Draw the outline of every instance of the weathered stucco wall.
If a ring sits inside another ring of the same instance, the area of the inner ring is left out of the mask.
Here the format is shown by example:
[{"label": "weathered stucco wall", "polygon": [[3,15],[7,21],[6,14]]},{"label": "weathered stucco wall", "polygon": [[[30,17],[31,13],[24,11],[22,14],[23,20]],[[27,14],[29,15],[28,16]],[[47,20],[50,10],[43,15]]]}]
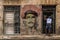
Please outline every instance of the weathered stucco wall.
[{"label": "weathered stucco wall", "polygon": [[[35,33],[36,34],[41,34],[39,32],[41,32],[40,30],[41,28],[41,24],[42,12],[42,6],[36,5],[25,5],[21,7],[21,14],[20,12],[21,16],[20,14],[21,18],[21,22],[22,22],[21,24],[23,25],[23,20],[24,21],[23,17],[25,16],[25,12],[30,11],[28,10],[34,11],[38,14],[37,21],[38,24],[37,29],[40,31],[38,32]],[[28,30],[23,28],[26,26],[24,26],[19,27],[23,30],[25,31],[21,31],[23,35],[25,33],[23,32]],[[32,34],[31,32],[30,34]],[[26,34],[27,34],[27,33],[26,32]]]},{"label": "weathered stucco wall", "polygon": [[[40,5],[41,6],[41,5],[56,5],[56,34],[60,34],[60,0],[38,0],[36,1],[36,0],[13,0],[13,1],[10,1],[10,0],[0,0],[0,34],[3,34],[3,5],[21,5],[23,7],[24,5]],[[4,36],[4,37],[8,38],[9,36],[7,36],[8,37]],[[2,35],[1,36],[0,38],[3,38]],[[38,25],[41,26],[41,24]],[[41,20],[41,19],[38,19]],[[10,36],[12,36],[10,35]],[[41,15],[40,16],[41,16]],[[22,19],[21,19],[22,20]],[[21,21],[22,22],[22,21]],[[39,30],[40,30],[40,29]]]},{"label": "weathered stucco wall", "polygon": [[2,34],[3,24],[3,2],[4,1],[0,0],[0,34]]},{"label": "weathered stucco wall", "polygon": [[[2,4],[7,5],[30,5],[28,4],[37,5],[43,4],[44,6],[45,4],[48,5],[53,5],[57,3],[55,2],[60,0],[36,0],[38,1],[34,0],[4,0],[4,3]],[[59,2],[58,1],[58,3],[59,3]]]},{"label": "weathered stucco wall", "polygon": [[60,34],[60,5],[57,5],[56,8],[56,33]]}]

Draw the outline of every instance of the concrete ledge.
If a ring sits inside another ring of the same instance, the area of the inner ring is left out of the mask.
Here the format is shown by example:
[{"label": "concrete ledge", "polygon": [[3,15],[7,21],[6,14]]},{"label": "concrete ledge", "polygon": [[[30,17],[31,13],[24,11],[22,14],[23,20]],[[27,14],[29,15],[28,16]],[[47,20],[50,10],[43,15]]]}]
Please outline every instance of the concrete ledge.
[{"label": "concrete ledge", "polygon": [[60,39],[60,36],[58,35],[47,36],[45,35],[23,35],[17,36],[19,35],[15,36],[3,36],[2,40],[3,39]]}]

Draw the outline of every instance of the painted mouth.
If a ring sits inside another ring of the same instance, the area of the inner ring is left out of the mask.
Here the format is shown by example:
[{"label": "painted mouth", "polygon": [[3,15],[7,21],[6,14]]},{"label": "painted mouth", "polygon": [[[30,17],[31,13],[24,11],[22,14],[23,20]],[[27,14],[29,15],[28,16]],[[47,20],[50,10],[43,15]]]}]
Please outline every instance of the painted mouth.
[{"label": "painted mouth", "polygon": [[31,23],[33,24],[33,22],[29,22],[28,24],[32,24]]}]

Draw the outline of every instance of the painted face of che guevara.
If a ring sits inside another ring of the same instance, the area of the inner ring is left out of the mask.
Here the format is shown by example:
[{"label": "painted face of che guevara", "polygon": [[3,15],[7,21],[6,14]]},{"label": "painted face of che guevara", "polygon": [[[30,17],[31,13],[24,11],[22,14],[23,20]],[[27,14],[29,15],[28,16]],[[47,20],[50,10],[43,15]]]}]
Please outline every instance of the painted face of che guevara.
[{"label": "painted face of che guevara", "polygon": [[35,21],[36,21],[35,15],[31,14],[27,14],[26,17],[26,23],[28,27],[33,27],[35,25]]}]

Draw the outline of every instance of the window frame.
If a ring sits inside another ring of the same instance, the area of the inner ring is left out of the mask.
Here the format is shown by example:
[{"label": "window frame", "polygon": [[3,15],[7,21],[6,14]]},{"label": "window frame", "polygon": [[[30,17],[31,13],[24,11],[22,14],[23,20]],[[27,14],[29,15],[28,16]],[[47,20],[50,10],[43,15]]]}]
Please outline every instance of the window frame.
[{"label": "window frame", "polygon": [[[54,29],[53,27],[54,31],[52,34],[56,34],[56,5],[42,5],[42,23],[41,21],[42,27],[41,25],[42,32],[40,33],[45,34],[47,33],[43,33],[43,7],[45,10],[46,12],[46,9],[49,9],[46,7],[50,7],[49,10],[51,7],[55,9],[53,10],[54,20]],[[45,6],[46,8],[44,8]],[[55,14],[54,15],[54,13],[55,13]]]},{"label": "window frame", "polygon": [[[5,5],[3,6],[4,8],[3,13],[3,35],[20,35],[20,33],[16,34],[14,31],[14,34],[6,34],[4,31],[5,26],[4,25],[5,25],[4,23],[5,17],[4,19],[5,15],[5,12],[10,12],[14,12],[14,18],[15,16],[15,11],[14,10],[12,11],[6,11],[5,8],[6,7],[7,7],[7,5]],[[20,5],[16,6],[18,5],[11,6],[13,5],[8,5],[9,6],[12,7],[16,7],[17,9],[17,6],[19,10],[18,11],[20,15]],[[20,20],[20,16],[19,14],[19,18]],[[16,11],[17,11],[17,10],[16,9]],[[20,25],[20,22],[19,23]],[[19,27],[20,27],[20,26],[19,25]]]}]

